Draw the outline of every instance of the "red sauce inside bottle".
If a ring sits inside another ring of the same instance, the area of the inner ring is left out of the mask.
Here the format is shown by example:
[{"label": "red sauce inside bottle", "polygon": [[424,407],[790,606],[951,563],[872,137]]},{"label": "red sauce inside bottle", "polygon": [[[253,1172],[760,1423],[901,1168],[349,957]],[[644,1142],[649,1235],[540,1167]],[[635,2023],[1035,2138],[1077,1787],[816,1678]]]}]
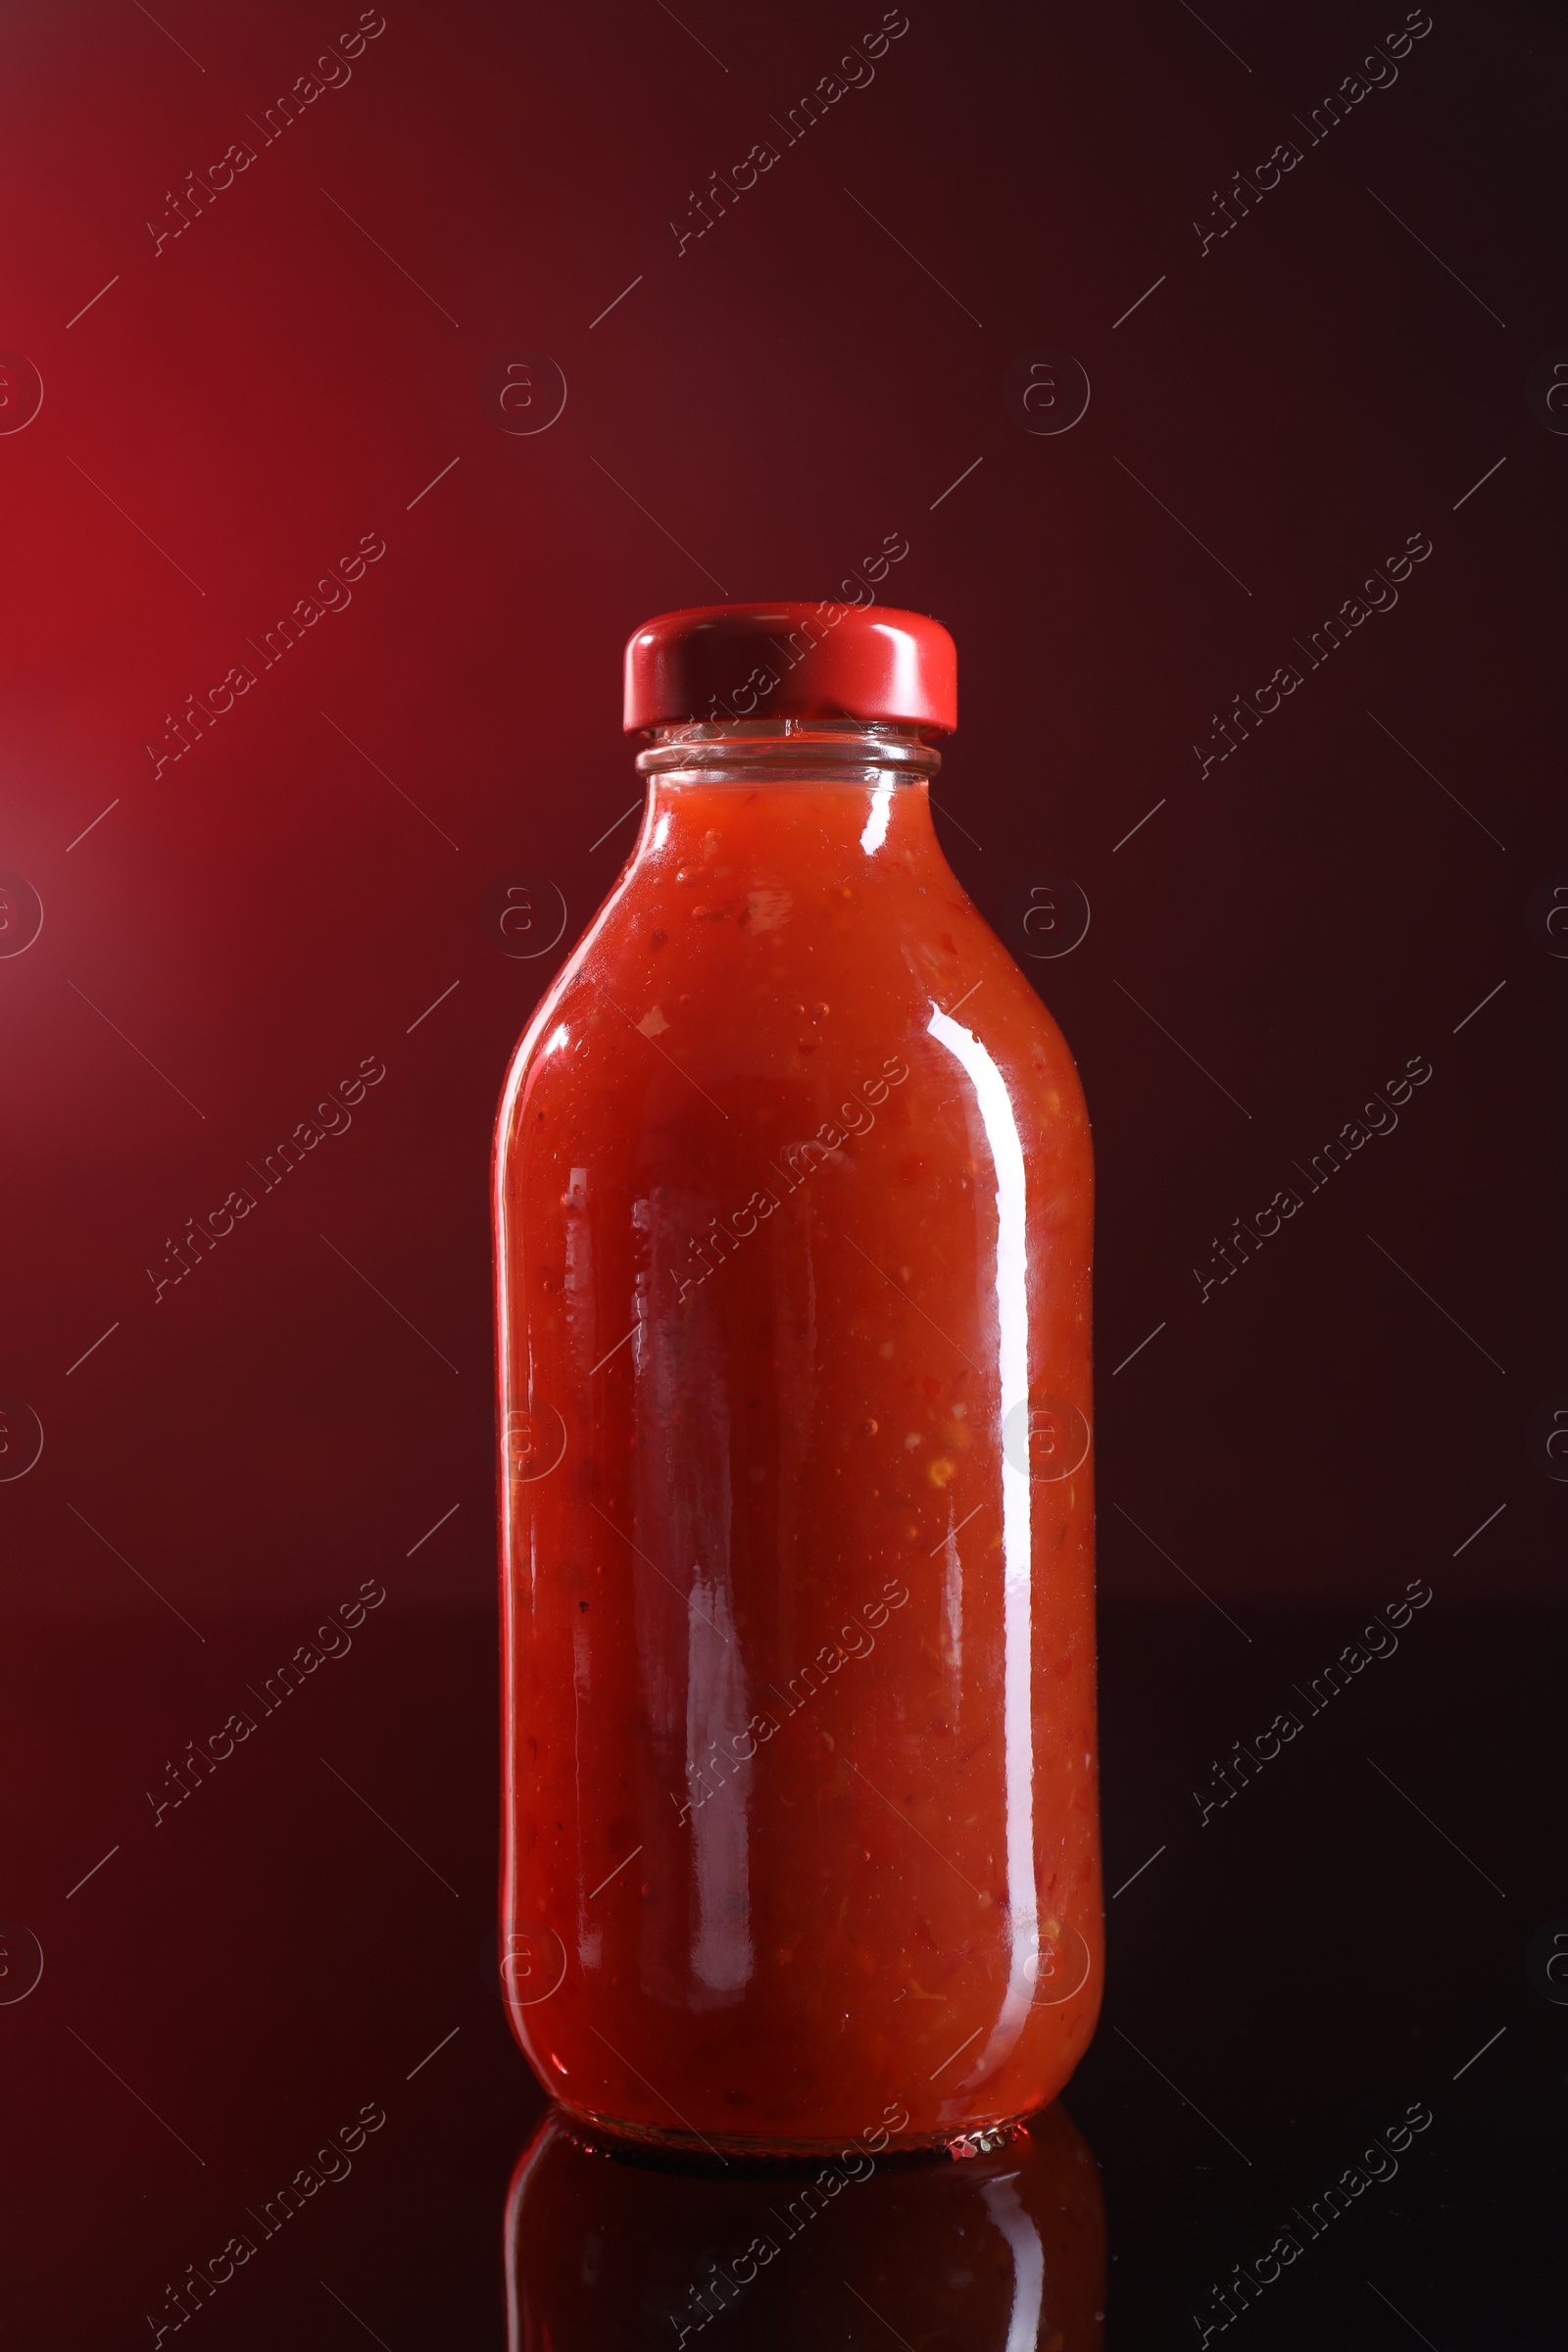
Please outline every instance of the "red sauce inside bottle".
[{"label": "red sauce inside bottle", "polygon": [[553,2095],[611,2129],[724,2148],[811,2148],[887,2122],[898,2144],[956,2139],[1052,2100],[1090,2039],[1102,1989],[1092,1576],[1089,1127],[1075,1068],[1055,1023],[954,877],[935,840],[915,732],[821,727],[662,754],[635,858],[518,1045],[502,1104],[496,1159],[507,1704],[503,1971],[514,2032]]}]

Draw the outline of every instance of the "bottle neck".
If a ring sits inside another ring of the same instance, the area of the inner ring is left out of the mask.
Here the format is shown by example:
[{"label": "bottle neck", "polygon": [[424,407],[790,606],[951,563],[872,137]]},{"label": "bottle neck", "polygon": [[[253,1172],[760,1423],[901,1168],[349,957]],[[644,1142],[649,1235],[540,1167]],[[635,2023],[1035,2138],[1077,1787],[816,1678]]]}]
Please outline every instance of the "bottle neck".
[{"label": "bottle neck", "polygon": [[927,781],[940,769],[940,754],[916,727],[893,723],[845,720],[770,719],[672,725],[654,729],[652,747],[638,755],[637,769],[665,792],[689,786],[767,789],[803,786],[813,789],[902,787]]},{"label": "bottle neck", "polygon": [[637,857],[645,871],[667,862],[684,875],[711,871],[715,883],[773,867],[835,875],[849,887],[870,867],[946,870],[931,826],[927,782],[940,766],[940,755],[916,727],[869,722],[774,720],[662,726],[636,762],[649,784],[649,803]]}]

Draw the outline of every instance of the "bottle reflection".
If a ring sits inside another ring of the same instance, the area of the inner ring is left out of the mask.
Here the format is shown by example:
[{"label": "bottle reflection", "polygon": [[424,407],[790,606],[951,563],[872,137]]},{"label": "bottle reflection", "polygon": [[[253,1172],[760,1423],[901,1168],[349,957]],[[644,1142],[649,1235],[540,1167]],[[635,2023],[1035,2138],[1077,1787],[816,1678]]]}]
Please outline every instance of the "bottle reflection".
[{"label": "bottle reflection", "polygon": [[1099,2172],[1087,2146],[1058,2103],[990,2152],[962,2160],[876,2156],[852,2145],[838,2158],[758,2170],[671,2159],[599,2137],[559,2109],[549,2110],[514,2177],[505,2222],[510,2352],[647,2352],[663,2346],[789,2352],[865,2352],[902,2342],[922,2352],[1100,2352],[1106,2265]]}]

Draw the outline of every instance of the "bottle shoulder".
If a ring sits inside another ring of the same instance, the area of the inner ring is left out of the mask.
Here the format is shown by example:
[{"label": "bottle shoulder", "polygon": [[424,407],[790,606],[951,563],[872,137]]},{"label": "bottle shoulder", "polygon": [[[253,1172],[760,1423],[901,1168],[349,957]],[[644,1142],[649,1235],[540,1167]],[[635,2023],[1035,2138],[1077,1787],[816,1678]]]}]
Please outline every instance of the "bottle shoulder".
[{"label": "bottle shoulder", "polygon": [[1003,1102],[1028,1157],[1043,1151],[1088,1165],[1088,1117],[1078,1074],[1062,1032],[1018,964],[945,865],[921,874],[799,893],[765,880],[729,893],[617,890],[541,1003],[515,1052],[501,1108],[500,1140],[548,1125],[645,1136],[668,1122],[707,1121],[716,1157],[726,1157],[739,1131],[817,1132],[862,1090],[893,1083],[931,1151],[967,1148],[971,1133],[988,1134]]}]

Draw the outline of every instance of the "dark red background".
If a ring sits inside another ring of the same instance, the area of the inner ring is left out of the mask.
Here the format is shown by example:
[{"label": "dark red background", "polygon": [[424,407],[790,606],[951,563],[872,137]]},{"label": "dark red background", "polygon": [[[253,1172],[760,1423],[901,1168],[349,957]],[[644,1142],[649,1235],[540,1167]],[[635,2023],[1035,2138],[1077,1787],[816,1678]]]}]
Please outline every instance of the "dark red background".
[{"label": "dark red background", "polygon": [[[6,345],[42,376],[42,411],[0,444],[5,541],[1,865],[40,896],[42,933],[0,966],[6,1229],[0,1389],[40,1417],[43,1456],[1,1494],[17,1827],[3,1911],[35,1926],[55,1972],[7,2025],[35,2036],[22,2092],[59,2177],[106,2132],[128,2165],[185,2161],[63,2035],[68,2018],[166,2113],[230,2068],[240,2105],[281,2069],[307,2137],[336,2121],[337,2087],[285,2056],[406,2028],[410,2067],[447,2021],[396,1969],[405,1899],[447,1901],[422,1873],[358,1910],[337,1877],[372,1827],[318,1769],[321,1751],[463,1889],[462,1982],[488,1915],[493,1558],[486,1154],[512,1041],[629,848],[636,785],[618,720],[620,645],[653,612],[719,597],[824,596],[891,532],[908,539],[889,599],[939,614],[959,643],[961,726],[936,789],[954,866],[1015,949],[1020,886],[1045,873],[1078,881],[1094,919],[1072,956],[1029,966],[1078,1054],[1097,1129],[1102,1579],[1110,1600],[1206,1609],[1179,1567],[1231,1613],[1384,1600],[1424,1575],[1441,1608],[1557,1595],[1563,1502],[1525,1435],[1564,1372],[1545,1105],[1567,975],[1526,918],[1532,891],[1560,868],[1561,524],[1568,447],[1526,399],[1529,370],[1568,342],[1556,180],[1564,36],[1545,7],[1443,5],[1397,74],[1316,146],[1296,126],[1404,10],[930,9],[730,213],[679,254],[669,225],[881,17],[878,7],[387,7],[385,31],[270,146],[247,124],[357,21],[353,7],[13,5],[0,25]],[[390,1596],[326,1681],[366,1683],[258,1768],[199,1872],[150,1846],[142,1788],[367,1576]],[[1414,1054],[1435,1068],[1400,1119],[1206,1304],[1192,1270]],[[186,1281],[156,1302],[146,1269],[368,1055],[387,1068],[359,1108]],[[1201,775],[1192,746],[1416,531],[1433,555],[1233,759]],[[153,2200],[153,2246],[90,2286],[133,2333],[148,2290],[225,2233]],[[1031,434],[1004,393],[1012,363],[1042,349],[1075,355],[1093,397],[1071,432]],[[568,386],[560,420],[532,437],[503,431],[486,371],[519,350],[550,355]],[[246,650],[368,532],[387,553],[272,670]],[[566,936],[537,961],[501,953],[489,897],[523,872],[564,894]],[[245,661],[259,682],[185,758],[153,773],[166,716]],[[1293,137],[1303,161],[1229,236],[1199,249],[1216,192]],[[258,160],[158,253],[167,193],[243,137]],[[499,2146],[515,2152],[528,2083],[498,2035]],[[65,1888],[118,1838],[122,1851],[64,1911]],[[343,2074],[347,2111],[378,2091],[369,2061]]]}]

